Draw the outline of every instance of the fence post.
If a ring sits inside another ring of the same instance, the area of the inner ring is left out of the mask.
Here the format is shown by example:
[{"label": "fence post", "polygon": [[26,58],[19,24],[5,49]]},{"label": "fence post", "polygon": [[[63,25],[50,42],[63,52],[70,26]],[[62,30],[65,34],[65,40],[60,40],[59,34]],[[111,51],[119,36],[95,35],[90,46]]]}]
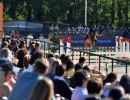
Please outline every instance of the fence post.
[{"label": "fence post", "polygon": [[112,73],[113,71],[113,58],[112,60]]},{"label": "fence post", "polygon": [[44,58],[45,56],[45,40],[44,42]]},{"label": "fence post", "polygon": [[81,50],[80,52],[80,58],[81,56]]},{"label": "fence post", "polygon": [[100,70],[100,61],[101,57],[99,55],[99,72]]},{"label": "fence post", "polygon": [[60,55],[60,44],[59,46],[59,57]]},{"label": "fence post", "polygon": [[126,75],[127,73],[127,61],[126,63]]},{"label": "fence post", "polygon": [[73,49],[72,51],[72,62],[73,60]]},{"label": "fence post", "polygon": [[90,53],[88,56],[88,64],[90,64]]}]

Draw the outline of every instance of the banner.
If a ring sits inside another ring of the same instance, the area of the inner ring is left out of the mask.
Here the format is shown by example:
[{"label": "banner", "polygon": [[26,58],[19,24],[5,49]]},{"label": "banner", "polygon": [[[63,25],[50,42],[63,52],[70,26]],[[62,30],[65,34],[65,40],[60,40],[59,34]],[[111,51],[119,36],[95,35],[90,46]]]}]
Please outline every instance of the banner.
[{"label": "banner", "polygon": [[[115,46],[115,37],[98,37],[98,41],[95,46]],[[85,38],[81,37],[71,37],[71,46],[84,46],[85,40]]]}]

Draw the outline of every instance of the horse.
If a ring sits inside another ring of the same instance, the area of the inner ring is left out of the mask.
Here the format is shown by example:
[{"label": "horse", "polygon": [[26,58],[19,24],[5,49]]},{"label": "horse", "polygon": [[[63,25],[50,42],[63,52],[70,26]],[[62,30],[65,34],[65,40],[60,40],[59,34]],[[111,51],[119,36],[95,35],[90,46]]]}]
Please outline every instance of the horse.
[{"label": "horse", "polygon": [[91,48],[96,44],[97,40],[96,37],[97,39],[97,34],[88,34],[85,39],[85,48],[87,48],[89,44],[89,50]]}]

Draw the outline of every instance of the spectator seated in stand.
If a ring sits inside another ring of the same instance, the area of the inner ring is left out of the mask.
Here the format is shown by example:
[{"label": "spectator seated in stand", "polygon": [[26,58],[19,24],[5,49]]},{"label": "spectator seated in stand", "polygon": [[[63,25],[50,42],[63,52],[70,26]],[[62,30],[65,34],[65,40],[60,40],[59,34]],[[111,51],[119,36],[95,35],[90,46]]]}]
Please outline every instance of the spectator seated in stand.
[{"label": "spectator seated in stand", "polygon": [[53,81],[54,83],[54,88],[55,94],[59,94],[67,99],[70,99],[71,97],[72,92],[69,85],[64,79],[65,78],[63,78],[65,74],[65,70],[64,66],[60,65],[56,67],[56,76],[55,76]]},{"label": "spectator seated in stand", "polygon": [[30,99],[27,100],[52,100],[54,93],[54,91],[53,82],[49,79],[41,76],[40,79],[36,84],[31,94]]},{"label": "spectator seated in stand", "polygon": [[117,87],[114,87],[110,90],[108,98],[110,99],[108,100],[120,100],[122,96],[123,97],[125,94],[125,92],[123,88],[119,86],[115,86]]},{"label": "spectator seated in stand", "polygon": [[[7,60],[4,60],[3,58],[3,63],[1,64],[0,65],[0,98],[3,97],[8,97],[10,93],[12,90],[14,83],[12,82],[13,74],[13,64]],[[0,63],[1,63],[2,59],[1,59]]]},{"label": "spectator seated in stand", "polygon": [[78,62],[75,66],[75,71],[79,70],[79,69],[83,68],[83,64],[85,63],[85,58],[84,57],[80,57],[79,60],[79,64]]},{"label": "spectator seated in stand", "polygon": [[75,90],[71,96],[71,100],[85,100],[85,99],[88,94],[88,90],[86,88],[89,78],[90,80],[90,76],[89,72],[83,69],[81,69],[77,71],[76,72],[74,75],[74,80],[76,85],[76,89]]},{"label": "spectator seated in stand", "polygon": [[94,79],[89,80],[87,85],[87,89],[89,94],[86,98],[86,100],[101,100],[101,97],[100,97],[102,93],[103,85],[102,80],[97,78],[92,78]]},{"label": "spectator seated in stand", "polygon": [[39,76],[44,76],[46,74],[47,70],[48,66],[49,68],[49,64],[47,60],[48,59],[42,58],[40,58],[35,61],[35,65],[33,71],[34,72],[27,72],[27,71],[22,73],[18,78],[15,85],[14,86],[12,91],[9,97],[9,100],[26,100],[24,99],[28,100],[33,89],[35,85],[39,79]]}]

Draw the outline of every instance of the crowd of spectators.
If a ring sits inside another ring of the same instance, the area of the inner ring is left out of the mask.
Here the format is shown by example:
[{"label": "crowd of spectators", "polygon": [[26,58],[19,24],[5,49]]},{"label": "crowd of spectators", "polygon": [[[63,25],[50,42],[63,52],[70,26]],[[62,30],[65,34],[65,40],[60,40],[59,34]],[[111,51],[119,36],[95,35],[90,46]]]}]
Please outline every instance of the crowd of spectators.
[{"label": "crowd of spectators", "polygon": [[[57,26],[59,25],[55,25],[54,27],[53,23],[50,27],[50,31],[54,36],[54,33],[57,33],[58,36],[58,34],[62,35],[66,35],[67,33],[67,35],[74,34],[75,36],[78,35],[76,36],[80,35],[84,35],[88,34],[90,29],[86,26],[82,26],[81,24],[76,27],[71,26],[73,27],[67,26],[67,27],[63,29],[62,27],[61,29]],[[130,33],[130,27],[127,28],[129,29],[119,30],[121,29],[117,29],[113,26],[115,25],[108,26],[110,25],[105,26],[104,25],[100,26],[92,26],[97,29],[98,33],[100,36],[105,36],[103,35],[107,36],[105,35],[109,36],[113,36],[118,35],[125,37],[128,37]]]},{"label": "crowd of spectators", "polygon": [[123,75],[120,80],[117,80],[117,76],[119,76],[115,73],[110,73],[106,75],[103,73],[94,69],[89,65],[85,65],[85,60],[84,56],[79,58],[79,63],[75,64],[74,63],[69,55],[55,55],[50,53],[48,54],[44,54],[44,52],[41,48],[41,43],[37,41],[32,41],[29,46],[26,44],[26,40],[19,38],[15,39],[15,38],[10,39],[3,39],[1,46],[0,53],[0,100],[66,100],[64,99],[73,100],[103,100],[107,99],[112,100],[130,100],[130,76],[126,75]]}]

